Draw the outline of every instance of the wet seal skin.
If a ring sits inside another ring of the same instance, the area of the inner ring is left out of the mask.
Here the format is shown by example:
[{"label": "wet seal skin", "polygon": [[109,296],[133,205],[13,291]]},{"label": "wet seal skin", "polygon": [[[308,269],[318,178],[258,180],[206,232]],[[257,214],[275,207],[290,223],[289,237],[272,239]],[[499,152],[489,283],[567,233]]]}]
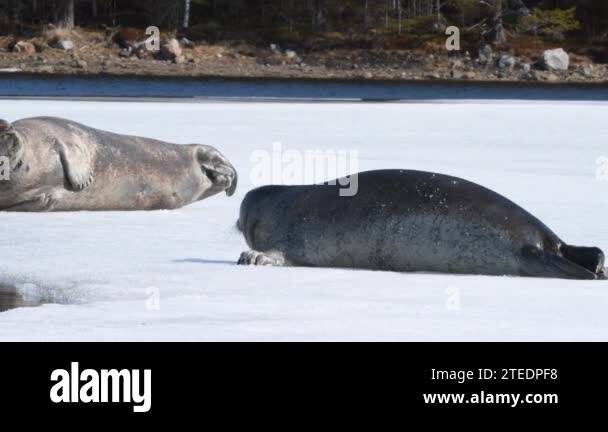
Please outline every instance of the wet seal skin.
[{"label": "wet seal skin", "polygon": [[210,146],[196,144],[178,145],[147,138],[122,135],[95,129],[64,119],[49,117],[39,117],[20,120],[12,123],[0,119],[0,160],[10,167],[3,167],[3,177],[0,181],[0,210],[37,212],[58,211],[146,210],[175,209],[223,192],[230,196],[236,191],[237,171],[218,150]]},{"label": "wet seal skin", "polygon": [[508,199],[486,188],[463,179],[434,173],[408,170],[383,170],[358,173],[359,192],[353,196],[340,196],[338,182],[321,185],[295,186],[264,186],[249,192],[242,202],[238,225],[251,249],[240,256],[239,265],[277,265],[354,268],[408,272],[435,272],[460,274],[509,275],[590,280],[605,279],[604,254],[599,248],[570,246],[564,242],[538,219]]}]

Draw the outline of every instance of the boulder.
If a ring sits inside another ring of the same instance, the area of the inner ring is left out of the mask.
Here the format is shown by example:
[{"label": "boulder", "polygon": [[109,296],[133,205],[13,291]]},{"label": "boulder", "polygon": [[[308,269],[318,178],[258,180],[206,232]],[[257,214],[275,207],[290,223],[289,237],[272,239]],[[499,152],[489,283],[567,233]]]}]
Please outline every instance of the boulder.
[{"label": "boulder", "polygon": [[143,59],[147,57],[148,52],[145,46],[145,45],[138,47],[134,50],[135,56],[139,59]]},{"label": "boulder", "polygon": [[542,59],[542,63],[545,69],[553,71],[564,71],[568,70],[569,64],[569,55],[561,48],[550,50],[544,51]]},{"label": "boulder", "polygon": [[560,77],[554,73],[553,72],[545,71],[532,71],[535,79],[539,81],[553,82],[557,82],[560,81]]},{"label": "boulder", "polygon": [[12,51],[18,53],[25,53],[31,55],[32,55],[36,54],[36,50],[35,45],[31,43],[26,41],[19,41],[13,46]]},{"label": "boulder", "polygon": [[74,58],[72,61],[71,65],[73,68],[82,69],[88,69],[88,64],[87,62],[83,60],[78,58]]},{"label": "boulder", "polygon": [[479,49],[479,57],[478,57],[480,64],[491,64],[493,61],[493,53],[492,49],[489,45],[485,45]]},{"label": "boulder", "polygon": [[584,77],[588,78],[592,78],[594,75],[594,68],[592,64],[587,64],[580,67],[580,72]]},{"label": "boulder", "polygon": [[464,68],[464,64],[462,60],[458,59],[451,61],[451,69],[453,70],[460,69]]},{"label": "boulder", "polygon": [[295,51],[291,50],[286,50],[285,52],[285,56],[290,63],[299,63],[301,62],[301,58],[299,57]]},{"label": "boulder", "polygon": [[40,73],[44,73],[51,74],[55,73],[55,69],[53,66],[49,65],[47,65],[39,67],[37,71]]},{"label": "boulder", "polygon": [[70,40],[60,40],[55,44],[55,48],[61,49],[65,51],[70,51],[74,49],[74,43]]},{"label": "boulder", "polygon": [[178,40],[174,39],[169,39],[166,43],[162,44],[160,51],[160,55],[162,59],[167,60],[176,61],[174,60],[182,55],[182,49]]},{"label": "boulder", "polygon": [[463,79],[464,75],[464,73],[458,70],[453,70],[450,72],[450,76],[454,79],[460,80]]},{"label": "boulder", "polygon": [[195,45],[194,44],[192,41],[185,37],[181,37],[179,41],[181,47],[184,48],[194,48]]},{"label": "boulder", "polygon": [[502,69],[511,68],[515,67],[516,61],[515,57],[508,55],[502,55],[499,59],[497,63],[498,67]]}]

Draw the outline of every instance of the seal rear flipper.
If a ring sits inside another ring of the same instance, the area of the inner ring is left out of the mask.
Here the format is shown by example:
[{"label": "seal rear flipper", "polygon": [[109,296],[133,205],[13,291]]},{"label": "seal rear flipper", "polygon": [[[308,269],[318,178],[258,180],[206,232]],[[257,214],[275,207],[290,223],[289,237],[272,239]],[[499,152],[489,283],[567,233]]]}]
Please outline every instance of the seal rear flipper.
[{"label": "seal rear flipper", "polygon": [[597,275],[580,265],[562,256],[542,250],[533,246],[527,246],[522,249],[522,275],[526,276],[569,279],[588,280],[592,280],[599,279]]},{"label": "seal rear flipper", "polygon": [[73,142],[67,142],[55,139],[55,148],[58,153],[66,176],[69,183],[74,190],[78,191],[82,190],[91,184],[93,180],[93,170],[91,154],[88,148],[83,143]]},{"label": "seal rear flipper", "polygon": [[578,247],[564,244],[559,248],[565,258],[578,264],[598,275],[604,271],[605,257],[601,249],[594,247]]}]

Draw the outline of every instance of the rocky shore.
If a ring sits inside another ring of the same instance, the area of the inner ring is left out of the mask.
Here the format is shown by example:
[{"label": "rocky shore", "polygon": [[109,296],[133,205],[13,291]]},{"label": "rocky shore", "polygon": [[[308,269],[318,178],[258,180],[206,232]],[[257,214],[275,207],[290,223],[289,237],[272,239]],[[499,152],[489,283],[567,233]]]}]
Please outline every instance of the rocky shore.
[{"label": "rocky shore", "polygon": [[299,51],[282,47],[278,42],[261,47],[243,42],[227,42],[212,44],[172,38],[165,39],[158,50],[149,50],[142,41],[131,41],[75,31],[66,36],[59,33],[28,39],[0,35],[0,73],[20,72],[46,74],[96,74],[189,77],[216,77],[326,79],[409,80],[529,81],[564,83],[608,83],[608,64],[594,63],[590,57],[566,51],[558,46],[519,56],[507,47],[502,49],[485,45],[473,52],[463,50],[449,52],[442,47],[408,50],[379,48],[375,49],[338,48],[317,50],[309,49]]}]

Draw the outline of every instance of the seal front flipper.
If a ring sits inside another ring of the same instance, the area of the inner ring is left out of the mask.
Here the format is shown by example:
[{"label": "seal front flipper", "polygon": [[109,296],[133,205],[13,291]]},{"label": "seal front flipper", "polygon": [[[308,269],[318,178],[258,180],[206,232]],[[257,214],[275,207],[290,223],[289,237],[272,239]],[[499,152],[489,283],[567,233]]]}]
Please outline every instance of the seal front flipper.
[{"label": "seal front flipper", "polygon": [[282,266],[286,265],[285,259],[283,253],[277,251],[265,252],[267,253],[250,250],[242,253],[237,263],[239,265],[273,266]]},{"label": "seal front flipper", "polygon": [[27,199],[22,202],[16,204],[2,209],[3,211],[16,212],[27,211],[48,212],[53,211],[57,203],[57,196],[52,193],[41,193],[43,194],[36,195],[31,198]]},{"label": "seal front flipper", "polygon": [[68,142],[57,139],[55,139],[55,148],[59,155],[67,179],[73,190],[80,191],[84,189],[92,183],[93,179],[93,170],[91,154],[87,146],[77,142],[72,141]]},{"label": "seal front flipper", "polygon": [[594,280],[598,279],[598,275],[588,270],[582,266],[562,256],[549,252],[543,250],[533,246],[526,246],[521,251],[522,258],[521,262],[522,266],[522,275],[526,276],[537,277],[557,278],[587,280]]}]

